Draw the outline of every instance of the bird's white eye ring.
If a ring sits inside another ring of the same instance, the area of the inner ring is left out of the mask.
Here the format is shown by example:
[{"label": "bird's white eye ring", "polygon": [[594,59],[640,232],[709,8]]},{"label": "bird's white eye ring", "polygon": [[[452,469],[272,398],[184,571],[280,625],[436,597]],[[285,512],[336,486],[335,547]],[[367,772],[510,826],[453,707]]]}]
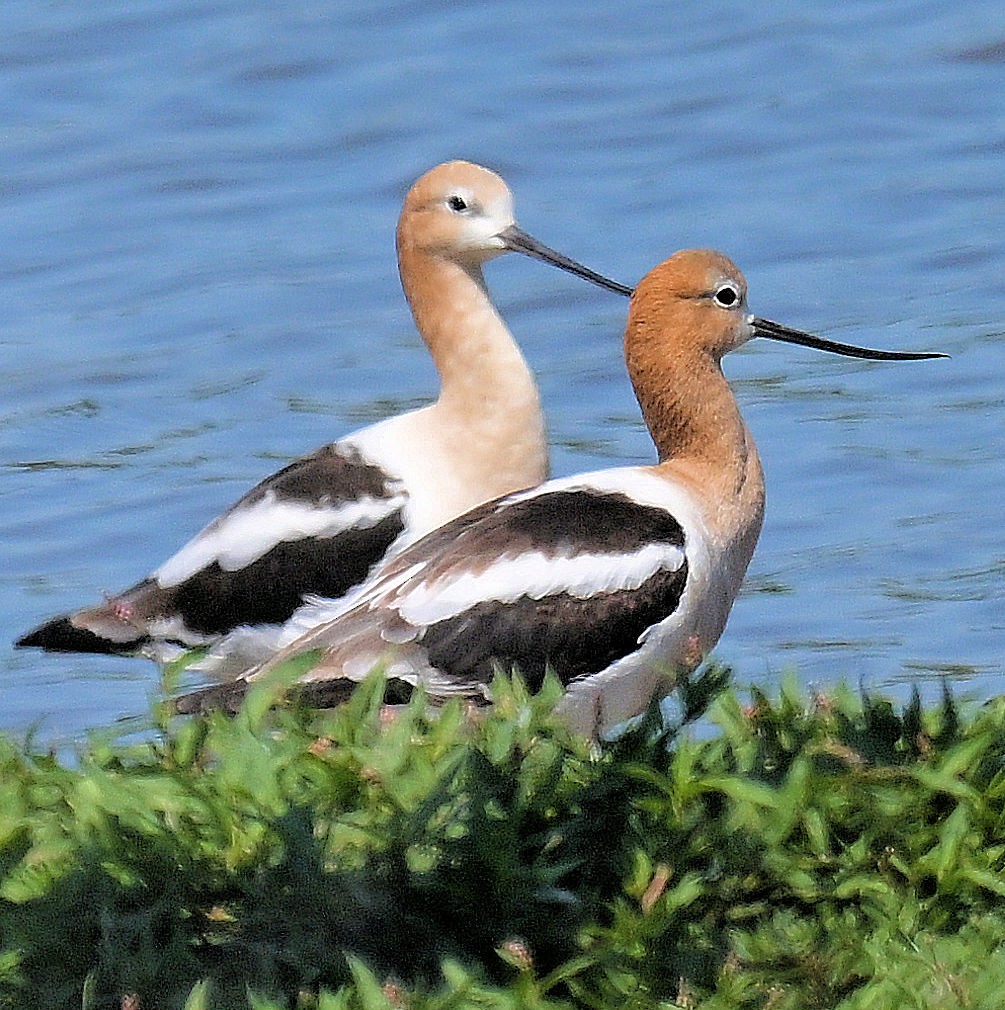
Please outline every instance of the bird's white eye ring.
[{"label": "bird's white eye ring", "polygon": [[739,304],[741,297],[739,292],[735,286],[729,282],[721,284],[713,294],[713,299],[718,306],[725,308],[732,308]]},{"label": "bird's white eye ring", "polygon": [[469,208],[468,202],[461,196],[457,194],[450,195],[446,202],[448,207],[453,211],[459,213],[466,212]]}]

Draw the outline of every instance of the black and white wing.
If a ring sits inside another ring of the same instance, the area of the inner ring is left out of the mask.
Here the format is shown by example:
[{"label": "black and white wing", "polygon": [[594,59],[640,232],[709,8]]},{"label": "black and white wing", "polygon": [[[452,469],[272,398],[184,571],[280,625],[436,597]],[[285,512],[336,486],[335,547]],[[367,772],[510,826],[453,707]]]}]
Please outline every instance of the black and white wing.
[{"label": "black and white wing", "polygon": [[99,605],[55,618],[22,637],[17,644],[55,651],[130,653],[160,641],[192,646],[203,644],[236,627],[280,624],[290,616],[306,594],[337,598],[361,581],[403,532],[406,495],[399,481],[346,442],[330,444],[298,460],[261,482],[143,581]]},{"label": "black and white wing", "polygon": [[[584,478],[550,482],[533,491],[514,494],[479,507],[419,540],[385,565],[345,614],[307,633],[247,679],[253,679],[294,655],[319,649],[322,659],[301,679],[312,686],[334,681],[357,681],[379,663],[392,678],[411,684],[422,683],[434,698],[461,695],[483,698],[496,670],[517,668],[531,686],[538,686],[549,669],[567,685],[604,674],[640,650],[654,628],[672,621],[690,579],[685,530],[677,516],[661,502],[656,479],[629,468]],[[181,706],[185,711],[212,706],[221,695],[212,687]],[[227,707],[237,703],[241,682],[225,687]]]}]

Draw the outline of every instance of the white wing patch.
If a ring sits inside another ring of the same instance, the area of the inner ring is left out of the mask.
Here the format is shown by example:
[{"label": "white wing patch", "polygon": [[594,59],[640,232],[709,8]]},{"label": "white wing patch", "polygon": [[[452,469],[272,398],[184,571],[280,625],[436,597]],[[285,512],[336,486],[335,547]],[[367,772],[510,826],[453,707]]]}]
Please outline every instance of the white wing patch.
[{"label": "white wing patch", "polygon": [[488,601],[510,603],[524,597],[538,599],[557,594],[566,594],[579,599],[586,599],[594,595],[637,589],[659,571],[679,571],[686,557],[681,547],[667,543],[652,543],[630,554],[616,553],[587,553],[556,557],[537,552],[528,552],[517,557],[499,559],[482,572],[466,572],[420,583],[413,588],[407,586],[393,604],[401,617],[413,624],[427,626],[456,616],[476,605]]},{"label": "white wing patch", "polygon": [[280,629],[277,638],[277,648],[283,648],[292,644],[303,635],[320,626],[329,623],[360,604],[371,606],[378,605],[400,585],[417,576],[428,564],[423,561],[412,565],[395,575],[382,577],[379,569],[361,584],[349,590],[345,596],[337,599],[329,599],[313,595],[306,596],[302,604]]},{"label": "white wing patch", "polygon": [[349,529],[372,528],[404,505],[404,496],[389,498],[364,497],[330,507],[317,506],[291,500],[278,500],[271,491],[252,505],[241,507],[215,521],[156,570],[152,576],[163,588],[177,586],[215,561],[225,571],[237,571],[256,561],[279,543],[309,538],[329,538]]}]

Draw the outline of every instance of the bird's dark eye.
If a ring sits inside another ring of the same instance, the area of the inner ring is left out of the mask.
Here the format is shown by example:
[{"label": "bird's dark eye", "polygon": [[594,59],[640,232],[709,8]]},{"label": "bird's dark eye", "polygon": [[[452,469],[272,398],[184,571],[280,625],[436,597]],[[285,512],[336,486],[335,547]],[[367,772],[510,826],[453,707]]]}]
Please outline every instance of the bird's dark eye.
[{"label": "bird's dark eye", "polygon": [[456,212],[462,212],[468,210],[468,204],[462,196],[454,194],[450,196],[447,201],[447,204],[450,209]]},{"label": "bird's dark eye", "polygon": [[740,295],[736,288],[731,284],[725,283],[716,290],[713,295],[713,299],[718,306],[728,308],[735,306],[740,300]]}]

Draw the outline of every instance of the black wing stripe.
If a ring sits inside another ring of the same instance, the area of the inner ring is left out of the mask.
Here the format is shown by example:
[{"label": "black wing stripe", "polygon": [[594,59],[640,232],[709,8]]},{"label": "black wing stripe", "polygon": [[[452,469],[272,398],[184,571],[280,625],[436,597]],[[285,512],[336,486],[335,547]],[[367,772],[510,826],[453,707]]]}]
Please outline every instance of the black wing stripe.
[{"label": "black wing stripe", "polygon": [[487,570],[496,558],[514,557],[521,553],[538,552],[546,558],[568,556],[572,553],[610,555],[635,553],[655,542],[684,547],[685,533],[677,520],[664,509],[635,502],[625,494],[584,487],[540,493],[527,497],[513,496],[485,504],[449,522],[419,540],[387,570],[389,574],[403,570],[419,561],[430,561],[422,576],[430,581],[469,571],[475,573]]},{"label": "black wing stripe", "polygon": [[168,591],[164,617],[172,610],[182,617],[187,627],[202,634],[224,633],[239,625],[279,624],[289,618],[307,594],[337,599],[363,580],[404,529],[402,511],[398,510],[373,527],[348,529],[335,536],[281,542],[257,560],[236,571],[223,571],[215,561]]},{"label": "black wing stripe", "polygon": [[262,481],[243,496],[228,512],[256,504],[272,493],[278,501],[295,501],[323,507],[329,507],[365,498],[393,498],[398,492],[395,487],[396,481],[377,465],[366,461],[353,446],[335,442],[299,459]]},{"label": "black wing stripe", "polygon": [[487,602],[476,605],[456,617],[429,626],[423,638],[430,664],[451,677],[483,682],[491,680],[497,664],[505,668],[516,666],[534,689],[540,686],[547,668],[553,669],[563,683],[600,671],[637,649],[641,633],[673,614],[679,603],[687,581],[687,562],[677,571],[659,570],[637,589],[623,590],[582,599],[559,593],[539,600],[523,597],[511,603]]}]

